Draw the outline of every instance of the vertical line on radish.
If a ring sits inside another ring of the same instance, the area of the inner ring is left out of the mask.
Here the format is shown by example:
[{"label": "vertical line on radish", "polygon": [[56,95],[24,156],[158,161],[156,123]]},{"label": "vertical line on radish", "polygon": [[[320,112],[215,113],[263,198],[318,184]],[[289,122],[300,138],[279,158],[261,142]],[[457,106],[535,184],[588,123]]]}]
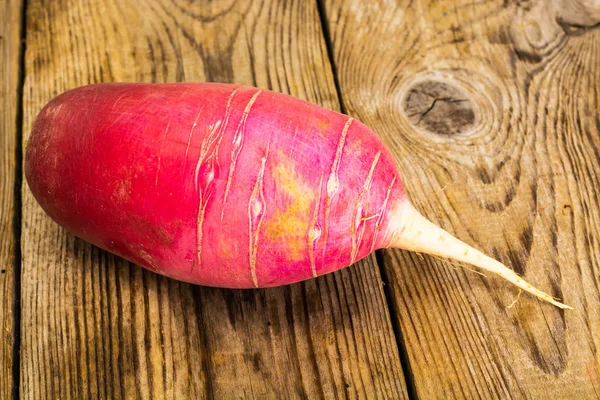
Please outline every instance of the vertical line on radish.
[{"label": "vertical line on radish", "polygon": [[[226,105],[225,114],[223,120],[224,121],[219,132],[220,137],[219,141],[219,145],[225,134],[229,121],[231,113],[231,104],[233,99],[235,95],[240,89],[240,87],[237,87],[237,88],[233,90],[229,97]],[[217,151],[216,158],[217,165],[219,165],[218,157],[218,153]]]},{"label": "vertical line on radish", "polygon": [[369,253],[373,252],[375,246],[377,234],[378,234],[381,227],[381,224],[385,215],[385,212],[392,188],[397,178],[394,176],[388,188],[386,196],[383,203],[378,217],[373,235],[370,249]]},{"label": "vertical line on radish", "polygon": [[218,152],[224,135],[222,127],[223,125],[221,119],[214,124],[210,125],[207,130],[208,132],[202,142],[199,158],[195,169],[194,180],[195,188],[198,193],[199,198],[197,218],[197,263],[200,268],[202,265],[202,256],[203,224],[207,205],[213,193],[215,176],[219,176]]},{"label": "vertical line on radish", "polygon": [[124,93],[120,95],[113,104],[112,103],[111,109],[114,110],[120,101],[126,94],[127,93]]},{"label": "vertical line on radish", "polygon": [[[197,125],[199,119],[202,112],[206,106],[206,102],[198,111],[195,119],[189,134],[187,143],[186,148],[184,160],[184,171],[185,169],[188,155],[194,131]],[[225,118],[225,124],[226,126],[229,118],[229,114],[228,116],[227,111],[229,109],[232,99],[235,94],[241,87],[237,87],[237,88],[233,90],[228,99]],[[225,130],[224,129],[225,125],[220,133],[224,134]],[[217,162],[218,164],[218,159]]]},{"label": "vertical line on radish", "polygon": [[319,197],[316,201],[312,217],[308,230],[307,235],[307,240],[311,270],[313,277],[317,277],[316,265],[314,252],[315,248],[315,244],[321,236],[321,230],[317,223],[318,215],[322,197],[322,193],[323,173],[321,173],[319,185]]},{"label": "vertical line on radish", "polygon": [[[206,105],[207,104],[203,104],[201,108],[198,111],[195,119],[190,130],[190,131],[187,142],[184,160],[187,162],[187,159],[194,131],[197,125],[200,116]],[[184,168],[185,170],[185,166],[184,164]]]},{"label": "vertical line on radish", "polygon": [[221,218],[221,223],[224,215],[224,209],[232,183],[233,176],[237,162],[243,143],[245,130],[248,116],[255,101],[262,92],[262,90],[258,90],[251,98],[246,105],[232,141],[231,162],[229,170],[228,177],[224,194]]},{"label": "vertical line on radish", "polygon": [[261,160],[261,165],[248,205],[249,231],[249,263],[252,281],[255,287],[258,287],[258,282],[256,272],[256,260],[258,245],[259,232],[265,212],[265,200],[263,190],[264,172],[269,150],[269,146],[268,145],[265,154]]},{"label": "vertical line on radish", "polygon": [[297,142],[296,140],[298,132],[299,127],[300,126],[296,125],[294,133],[292,140],[292,145],[290,146],[290,150],[288,156],[291,157],[292,157]]},{"label": "vertical line on radish", "polygon": [[171,121],[169,121],[165,130],[158,156],[157,168],[155,180],[155,191],[157,190],[158,182],[158,178],[161,167],[161,160],[163,147],[169,130]]},{"label": "vertical line on radish", "polygon": [[[351,241],[352,245],[351,250],[350,264],[353,264],[356,260],[360,243],[364,234],[366,222],[363,218],[364,212],[368,212],[368,199],[364,210],[362,206],[365,200],[366,194],[370,192],[373,174],[382,152],[378,152],[374,158],[360,194],[355,205],[354,210],[352,224]],[[359,228],[362,223],[362,231],[357,235]]]},{"label": "vertical line on radish", "polygon": [[329,235],[328,228],[328,223],[331,205],[333,197],[337,194],[339,187],[339,167],[347,134],[350,126],[354,120],[351,116],[346,122],[343,128],[332,165],[330,174],[329,175],[327,183],[327,194],[325,207],[324,230],[324,235],[323,256],[325,253]]}]

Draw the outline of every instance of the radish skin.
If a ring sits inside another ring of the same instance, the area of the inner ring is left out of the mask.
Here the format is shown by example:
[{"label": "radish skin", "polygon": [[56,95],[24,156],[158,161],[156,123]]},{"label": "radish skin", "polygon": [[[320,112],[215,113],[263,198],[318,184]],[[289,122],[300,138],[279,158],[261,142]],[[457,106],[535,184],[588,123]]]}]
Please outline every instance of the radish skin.
[{"label": "radish skin", "polygon": [[312,278],[349,266],[377,249],[396,247],[463,261],[500,276],[529,293],[561,308],[570,308],[530,285],[507,267],[466,244],[425,219],[408,201],[392,154],[370,129],[356,119],[283,94],[237,85],[202,83],[180,84],[97,84],[74,89],[54,98],[36,118],[25,154],[25,175],[31,191],[48,215],[72,233],[102,248],[156,272],[183,281],[210,286],[234,288],[249,288],[279,286]]}]

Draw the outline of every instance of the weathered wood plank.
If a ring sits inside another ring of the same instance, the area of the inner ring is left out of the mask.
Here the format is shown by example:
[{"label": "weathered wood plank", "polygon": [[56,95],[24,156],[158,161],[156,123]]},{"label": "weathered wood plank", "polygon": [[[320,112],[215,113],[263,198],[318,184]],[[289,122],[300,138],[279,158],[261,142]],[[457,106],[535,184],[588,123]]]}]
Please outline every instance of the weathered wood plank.
[{"label": "weathered wood plank", "polygon": [[[208,397],[312,398],[357,396],[405,398],[404,379],[374,256],[348,270],[290,287],[251,291],[236,291],[194,287],[154,275],[84,243],[56,226],[46,217],[25,188],[23,228],[24,236],[22,389],[25,396],[38,398],[125,397],[189,398]],[[54,95],[81,84],[103,81],[218,81],[242,83],[285,92],[334,108],[338,105],[315,3],[276,1],[201,2],[161,1],[69,1],[31,0],[28,5],[24,133],[29,131],[36,112]]]},{"label": "weathered wood plank", "polygon": [[600,30],[593,29],[600,21],[598,2],[574,1],[445,1],[409,0],[396,3],[326,0],[326,7],[342,94],[347,110],[379,133],[395,153],[411,199],[424,214],[464,240],[499,258],[533,282],[577,309],[566,313],[524,295],[510,308],[519,293],[500,279],[483,277],[435,259],[399,251],[384,252],[385,265],[397,318],[406,346],[417,394],[424,398],[597,398],[600,394],[600,284],[600,192]]},{"label": "weathered wood plank", "polygon": [[18,294],[14,292],[15,271],[14,266],[21,261],[15,259],[19,239],[15,237],[16,209],[14,198],[18,160],[16,154],[18,139],[18,104],[20,85],[19,73],[20,61],[20,41],[22,17],[22,0],[10,0],[0,5],[0,74],[1,79],[0,88],[0,202],[0,319],[1,323],[0,342],[0,398],[9,399],[13,388],[13,363],[18,361],[13,360],[13,347],[15,343],[14,320],[13,308]]}]

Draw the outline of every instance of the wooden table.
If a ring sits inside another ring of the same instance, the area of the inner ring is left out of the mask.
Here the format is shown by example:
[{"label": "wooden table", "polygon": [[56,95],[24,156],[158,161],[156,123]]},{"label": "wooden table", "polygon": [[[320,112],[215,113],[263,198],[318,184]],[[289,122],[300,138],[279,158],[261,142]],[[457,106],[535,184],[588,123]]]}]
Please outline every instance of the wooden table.
[{"label": "wooden table", "polygon": [[[473,398],[600,399],[600,29],[599,0],[406,0],[392,1],[212,0],[4,0],[0,6],[1,85],[0,112],[0,321],[0,398],[80,399],[95,398]],[[22,178],[22,152],[36,114],[51,97],[82,84],[109,81],[217,81],[241,83],[288,93],[352,115],[373,128],[393,151],[413,202],[429,218],[471,244],[497,257],[534,283],[576,308],[566,313],[523,294],[501,280],[480,275],[438,259],[400,251],[381,251],[345,270],[307,282],[269,290],[237,291],[193,286],[155,275],[79,240],[54,224],[37,205]]]}]

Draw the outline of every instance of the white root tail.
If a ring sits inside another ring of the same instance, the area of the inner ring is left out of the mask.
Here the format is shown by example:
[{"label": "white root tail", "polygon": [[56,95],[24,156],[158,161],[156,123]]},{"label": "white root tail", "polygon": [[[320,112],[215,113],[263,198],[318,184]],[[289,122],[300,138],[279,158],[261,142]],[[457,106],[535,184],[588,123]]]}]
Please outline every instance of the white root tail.
[{"label": "white root tail", "polygon": [[521,278],[512,270],[500,262],[489,257],[472,247],[456,238],[424,217],[407,201],[395,208],[390,227],[392,234],[390,246],[407,250],[434,255],[468,263],[484,270],[497,274],[521,289],[537,297],[562,309],[574,309],[562,303],[550,295],[536,288]]}]

